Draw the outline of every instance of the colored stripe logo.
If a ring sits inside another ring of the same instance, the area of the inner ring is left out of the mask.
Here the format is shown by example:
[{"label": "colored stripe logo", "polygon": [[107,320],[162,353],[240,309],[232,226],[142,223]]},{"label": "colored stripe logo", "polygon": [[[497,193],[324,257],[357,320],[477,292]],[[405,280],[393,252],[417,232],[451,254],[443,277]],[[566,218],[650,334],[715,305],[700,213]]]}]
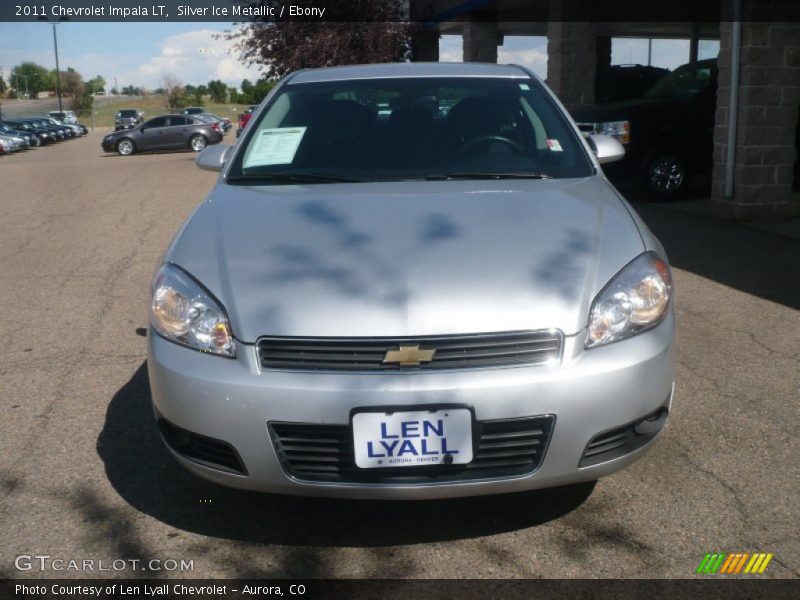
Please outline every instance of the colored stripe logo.
[{"label": "colored stripe logo", "polygon": [[697,568],[696,573],[701,574],[760,574],[764,572],[774,555],[770,553],[706,553],[700,564]]}]

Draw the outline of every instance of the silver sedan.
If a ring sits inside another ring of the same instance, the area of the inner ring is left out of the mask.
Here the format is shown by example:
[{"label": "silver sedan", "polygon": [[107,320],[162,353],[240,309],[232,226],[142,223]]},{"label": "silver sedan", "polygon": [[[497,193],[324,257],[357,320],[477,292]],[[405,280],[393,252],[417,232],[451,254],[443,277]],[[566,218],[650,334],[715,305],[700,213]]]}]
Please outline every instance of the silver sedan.
[{"label": "silver sedan", "polygon": [[558,100],[536,76],[521,67],[466,64],[396,64],[299,71],[283,80],[264,102],[236,146],[211,146],[197,157],[200,168],[222,171],[214,188],[185,223],[166,252],[152,282],[148,366],[155,416],[167,448],[189,471],[223,485],[275,493],[362,498],[423,499],[509,492],[595,480],[631,464],[645,453],[665,426],[672,403],[675,329],[672,280],[663,247],[605,177],[599,164],[622,157],[624,147],[611,136],[582,136]]}]

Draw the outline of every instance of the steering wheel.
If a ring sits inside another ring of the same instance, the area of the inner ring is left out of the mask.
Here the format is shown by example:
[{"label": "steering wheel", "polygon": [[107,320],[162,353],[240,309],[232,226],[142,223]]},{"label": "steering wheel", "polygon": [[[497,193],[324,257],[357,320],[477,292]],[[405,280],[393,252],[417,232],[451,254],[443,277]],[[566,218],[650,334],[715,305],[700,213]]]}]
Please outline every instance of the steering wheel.
[{"label": "steering wheel", "polygon": [[457,155],[464,155],[471,149],[481,144],[498,142],[508,145],[516,154],[524,154],[525,152],[524,148],[518,143],[508,138],[497,135],[485,135],[473,139],[461,145],[456,152]]}]

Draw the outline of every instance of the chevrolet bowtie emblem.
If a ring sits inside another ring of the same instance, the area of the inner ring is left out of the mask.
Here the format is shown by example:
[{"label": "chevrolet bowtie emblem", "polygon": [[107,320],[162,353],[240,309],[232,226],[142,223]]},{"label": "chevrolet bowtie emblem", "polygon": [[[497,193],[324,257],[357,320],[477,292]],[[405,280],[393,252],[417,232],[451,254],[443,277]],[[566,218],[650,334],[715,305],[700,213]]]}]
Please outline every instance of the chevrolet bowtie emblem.
[{"label": "chevrolet bowtie emblem", "polygon": [[387,350],[382,362],[385,364],[392,363],[399,363],[400,366],[418,366],[423,363],[432,362],[436,349],[420,349],[419,345],[400,345],[398,350]]}]

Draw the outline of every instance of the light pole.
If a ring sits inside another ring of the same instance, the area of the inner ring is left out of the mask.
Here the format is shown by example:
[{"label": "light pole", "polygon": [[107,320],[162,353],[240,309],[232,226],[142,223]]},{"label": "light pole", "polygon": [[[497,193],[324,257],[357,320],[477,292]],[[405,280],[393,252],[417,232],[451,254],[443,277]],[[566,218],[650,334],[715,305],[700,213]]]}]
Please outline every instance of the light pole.
[{"label": "light pole", "polygon": [[35,74],[27,74],[29,75],[18,74],[17,77],[21,77],[25,79],[25,91],[26,97],[29,101],[30,99],[30,95],[29,80],[31,77],[35,78],[39,77]]},{"label": "light pole", "polygon": [[58,108],[59,112],[63,112],[62,105],[60,73],[56,27],[61,21],[68,20],[68,17],[59,18],[53,21],[48,21],[47,17],[39,17],[39,20],[44,20],[49,22],[53,27],[53,36],[56,67],[56,93],[58,100]]}]

